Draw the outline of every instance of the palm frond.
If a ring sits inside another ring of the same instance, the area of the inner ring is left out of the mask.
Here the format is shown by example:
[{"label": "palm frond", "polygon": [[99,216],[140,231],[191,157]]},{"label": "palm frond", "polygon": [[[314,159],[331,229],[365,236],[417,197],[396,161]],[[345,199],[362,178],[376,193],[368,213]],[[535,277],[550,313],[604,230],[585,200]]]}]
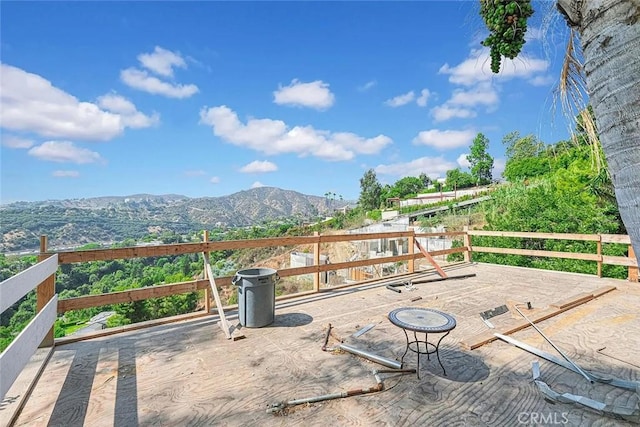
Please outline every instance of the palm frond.
[{"label": "palm frond", "polygon": [[583,66],[582,54],[578,40],[578,32],[572,28],[569,35],[559,82],[555,91],[556,101],[559,97],[562,111],[568,121],[572,140],[577,145],[578,139],[573,125],[579,118],[585,140],[591,149],[591,157],[593,168],[598,172],[602,169],[606,169],[606,164],[601,147],[594,118],[588,108],[588,94]]}]

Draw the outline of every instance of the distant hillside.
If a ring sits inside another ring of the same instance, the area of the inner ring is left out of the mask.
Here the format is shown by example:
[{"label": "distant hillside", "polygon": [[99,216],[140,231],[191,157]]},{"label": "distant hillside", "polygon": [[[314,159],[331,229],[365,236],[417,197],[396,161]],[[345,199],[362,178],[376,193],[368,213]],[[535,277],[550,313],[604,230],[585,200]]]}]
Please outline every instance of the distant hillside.
[{"label": "distant hillside", "polygon": [[[83,199],[54,200],[35,202],[19,202],[0,206],[1,221],[0,226],[0,253],[38,249],[40,235],[48,235],[50,248],[75,246],[93,242],[112,243],[130,238],[137,239],[151,233],[167,231],[186,233],[218,226],[237,227],[259,224],[265,220],[292,218],[313,219],[330,211],[327,199],[320,196],[305,195],[298,192],[271,187],[261,187],[220,197],[191,198],[178,195],[154,195],[142,194],[123,197],[103,197]],[[339,202],[335,201],[332,208],[338,206]]]}]

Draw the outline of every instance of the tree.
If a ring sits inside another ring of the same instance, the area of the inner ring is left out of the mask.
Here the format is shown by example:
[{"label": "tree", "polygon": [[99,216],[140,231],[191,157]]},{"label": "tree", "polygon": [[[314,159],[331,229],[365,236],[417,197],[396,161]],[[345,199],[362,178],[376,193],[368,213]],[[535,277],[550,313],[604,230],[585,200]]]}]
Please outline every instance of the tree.
[{"label": "tree", "polygon": [[359,200],[358,202],[361,208],[365,210],[374,210],[379,208],[381,203],[382,186],[377,179],[376,172],[372,169],[368,169],[360,180],[360,186],[361,190]]},{"label": "tree", "polygon": [[424,188],[423,182],[420,178],[414,177],[405,177],[395,182],[390,191],[390,197],[395,197],[404,198],[415,195]]},{"label": "tree", "polygon": [[534,135],[520,136],[519,132],[515,131],[505,135],[502,142],[506,149],[506,161],[503,176],[506,180],[513,182],[521,179],[525,179],[543,175],[549,173],[551,169],[549,160],[545,153],[545,145],[537,139]]},{"label": "tree", "polygon": [[469,173],[460,171],[460,168],[450,170],[446,172],[446,185],[450,190],[456,189],[472,187],[476,181],[473,176]]},{"label": "tree", "polygon": [[432,184],[432,181],[430,177],[425,173],[424,172],[419,175],[419,179],[422,181],[424,188],[430,187],[428,186]]},{"label": "tree", "polygon": [[475,179],[478,185],[484,185],[490,183],[492,179],[493,159],[487,152],[489,143],[489,140],[482,133],[478,133],[470,147],[470,153],[466,156],[470,164],[471,174]]},{"label": "tree", "polygon": [[[591,106],[598,124],[600,139],[612,179],[621,216],[631,240],[639,265],[640,261],[640,190],[640,122],[638,118],[640,102],[640,74],[637,69],[640,56],[640,3],[636,0],[556,0],[557,8],[564,16],[569,27],[579,35],[582,52],[584,76]],[[565,63],[564,74],[571,80],[582,69],[571,55]],[[495,3],[491,0],[480,0],[482,9]],[[526,29],[526,16],[518,20],[518,25],[524,25],[523,36]],[[523,4],[527,3],[530,9],[530,2],[519,1]]]}]

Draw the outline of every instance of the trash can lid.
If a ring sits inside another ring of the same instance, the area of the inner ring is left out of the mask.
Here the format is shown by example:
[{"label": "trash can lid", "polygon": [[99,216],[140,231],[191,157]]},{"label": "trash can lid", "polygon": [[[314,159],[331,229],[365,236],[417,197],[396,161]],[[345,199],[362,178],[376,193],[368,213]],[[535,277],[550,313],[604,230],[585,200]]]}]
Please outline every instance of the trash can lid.
[{"label": "trash can lid", "polygon": [[249,269],[239,270],[235,275],[246,277],[253,277],[268,276],[273,275],[278,273],[275,269],[267,268],[251,268]]}]

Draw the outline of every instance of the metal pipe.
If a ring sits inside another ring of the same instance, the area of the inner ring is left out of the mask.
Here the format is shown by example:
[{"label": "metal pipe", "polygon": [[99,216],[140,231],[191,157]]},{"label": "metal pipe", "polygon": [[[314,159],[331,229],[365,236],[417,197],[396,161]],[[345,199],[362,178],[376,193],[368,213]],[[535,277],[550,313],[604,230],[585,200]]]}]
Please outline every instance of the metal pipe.
[{"label": "metal pipe", "polygon": [[329,322],[328,327],[328,328],[322,349],[324,351],[326,351],[329,338],[331,333],[332,326]]},{"label": "metal pipe", "polygon": [[[593,383],[593,379],[583,370],[577,365],[567,356],[565,355],[563,351],[552,342],[532,321],[520,311],[517,304],[515,304],[514,307],[523,318],[528,321],[533,328],[562,356],[565,360],[575,368],[577,372],[590,382]],[[526,304],[529,306],[531,304]]]},{"label": "metal pipe", "polygon": [[[532,346],[514,339],[514,338],[497,333],[493,334],[498,338],[519,348],[542,358],[579,374],[580,372],[576,370],[573,366],[562,359],[556,356],[538,349]],[[633,391],[637,389],[640,390],[640,382],[623,380],[611,377],[606,378],[588,371],[584,371],[589,376],[592,381],[594,381]]]},{"label": "metal pipe", "polygon": [[378,371],[374,370],[372,372],[376,381],[376,386],[367,388],[357,389],[311,397],[299,399],[273,404],[267,409],[267,413],[275,413],[283,411],[285,408],[307,403],[312,403],[329,400],[377,392],[384,390],[384,385]]},{"label": "metal pipe", "polygon": [[390,359],[371,353],[365,351],[345,344],[340,344],[339,348],[345,351],[365,358],[372,361],[380,364],[387,367],[395,369],[402,369],[402,363],[395,360]]}]

